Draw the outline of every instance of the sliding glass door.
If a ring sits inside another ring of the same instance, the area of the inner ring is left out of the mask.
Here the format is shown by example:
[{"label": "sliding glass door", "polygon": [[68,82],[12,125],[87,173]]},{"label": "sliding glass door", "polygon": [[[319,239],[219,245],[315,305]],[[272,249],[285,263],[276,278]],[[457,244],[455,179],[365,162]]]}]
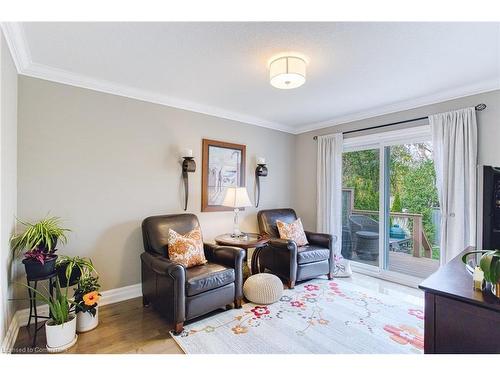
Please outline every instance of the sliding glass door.
[{"label": "sliding glass door", "polygon": [[438,203],[429,127],[423,126],[402,131],[396,131],[380,134],[346,139],[344,144],[343,165],[342,244],[342,256],[351,260],[362,269],[383,274],[389,278],[412,279],[413,281],[427,277],[439,267],[439,228],[440,214]]},{"label": "sliding glass door", "polygon": [[385,252],[384,269],[424,279],[437,270],[439,263],[439,237],[440,214],[437,191],[435,183],[435,171],[432,156],[432,142],[423,142],[399,144],[385,147],[388,170],[386,171],[389,200],[386,205],[389,211],[388,245]]},{"label": "sliding glass door", "polygon": [[343,257],[366,265],[379,266],[379,235],[381,231],[379,218],[380,196],[380,166],[379,149],[372,148],[343,153],[343,188],[342,227],[342,253]]}]

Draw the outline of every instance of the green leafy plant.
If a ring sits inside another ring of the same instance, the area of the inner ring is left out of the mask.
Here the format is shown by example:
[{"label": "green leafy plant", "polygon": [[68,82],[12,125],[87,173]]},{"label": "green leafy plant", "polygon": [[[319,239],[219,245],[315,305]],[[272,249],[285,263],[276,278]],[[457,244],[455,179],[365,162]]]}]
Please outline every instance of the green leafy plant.
[{"label": "green leafy plant", "polygon": [[96,310],[99,299],[101,295],[98,292],[100,288],[100,284],[98,282],[98,277],[94,276],[88,275],[89,276],[80,278],[77,286],[74,290],[74,294],[75,312],[87,312],[94,316],[96,315]]},{"label": "green leafy plant", "polygon": [[66,256],[62,255],[64,256],[59,256],[56,262],[56,267],[65,267],[65,275],[67,282],[66,288],[69,285],[71,277],[74,271],[78,270],[80,274],[78,278],[82,279],[90,276],[91,273],[97,273],[91,259],[89,258],[75,256],[75,257]]},{"label": "green leafy plant", "polygon": [[19,256],[24,251],[32,251],[36,249],[45,254],[54,253],[56,244],[59,239],[63,243],[67,243],[66,232],[70,231],[69,229],[61,227],[60,222],[60,218],[56,217],[47,217],[35,223],[25,222],[18,220],[26,229],[20,234],[15,234],[11,237],[10,242],[12,250],[15,256]]},{"label": "green leafy plant", "polygon": [[61,325],[69,321],[70,317],[71,309],[74,303],[68,297],[68,289],[63,293],[61,289],[59,281],[56,279],[55,295],[51,296],[48,290],[45,287],[45,293],[25,284],[21,284],[23,285],[39,296],[42,301],[46,303],[49,307],[51,319],[54,325]]},{"label": "green leafy plant", "polygon": [[500,282],[500,250],[480,250],[467,253],[462,256],[462,261],[467,265],[467,256],[473,254],[482,254],[479,265],[484,274],[484,279],[489,282],[495,284]]}]

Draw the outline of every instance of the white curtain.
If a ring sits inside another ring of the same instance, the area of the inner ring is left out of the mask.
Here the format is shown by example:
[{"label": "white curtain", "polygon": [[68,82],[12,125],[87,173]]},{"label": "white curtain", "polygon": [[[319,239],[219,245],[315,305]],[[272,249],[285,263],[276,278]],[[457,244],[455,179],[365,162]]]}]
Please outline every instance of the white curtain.
[{"label": "white curtain", "polygon": [[477,129],[475,109],[473,107],[460,110],[429,116],[432,132],[432,136],[438,193],[441,210],[441,237],[440,242],[441,264],[445,264],[464,250],[467,246],[476,244],[476,194],[477,136]]},{"label": "white curtain", "polygon": [[328,233],[336,236],[335,253],[340,256],[341,248],[342,225],[341,221],[342,199],[342,167],[343,135],[340,133],[322,136],[318,136],[317,153],[317,231],[321,233]]}]

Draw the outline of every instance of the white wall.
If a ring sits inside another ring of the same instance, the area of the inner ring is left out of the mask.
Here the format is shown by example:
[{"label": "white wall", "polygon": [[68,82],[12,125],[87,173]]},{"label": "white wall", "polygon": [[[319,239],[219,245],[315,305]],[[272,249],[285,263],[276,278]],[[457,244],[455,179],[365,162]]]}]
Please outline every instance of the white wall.
[{"label": "white wall", "polygon": [[[479,165],[489,165],[500,166],[500,90],[489,92],[438,103],[409,110],[343,124],[301,134],[296,137],[296,167],[298,171],[294,185],[295,207],[302,218],[305,227],[313,231],[316,227],[316,142],[312,136],[359,129],[426,116],[431,114],[443,112],[476,105],[484,102],[488,107],[483,111],[477,112],[478,130],[478,159]],[[393,127],[391,129],[415,126],[420,122]],[[387,128],[357,134],[385,131]]]},{"label": "white wall", "polygon": [[14,227],[17,203],[17,88],[17,72],[2,32],[0,31],[0,183],[0,207],[1,211],[0,222],[0,336],[0,342],[3,340],[14,313],[14,304],[9,300],[12,296],[11,280],[13,279],[13,270],[11,261],[9,239]]},{"label": "white wall", "polygon": [[[28,77],[19,76],[18,217],[28,220],[35,220],[49,213],[64,218],[67,226],[72,229],[68,245],[60,249],[61,253],[91,257],[100,273],[103,290],[117,288],[140,282],[140,255],[143,250],[140,223],[146,216],[182,212],[182,191],[179,149],[187,147],[193,149],[198,171],[190,175],[190,200],[188,211],[198,215],[205,240],[210,241],[217,235],[232,230],[233,212],[201,213],[201,167],[202,137],[247,145],[247,160],[246,181],[250,196],[253,197],[255,159],[258,154],[267,158],[270,175],[262,180],[261,208],[291,206],[295,136],[286,133],[196,113]],[[257,231],[256,209],[250,208],[243,213],[241,222],[242,230]]]}]

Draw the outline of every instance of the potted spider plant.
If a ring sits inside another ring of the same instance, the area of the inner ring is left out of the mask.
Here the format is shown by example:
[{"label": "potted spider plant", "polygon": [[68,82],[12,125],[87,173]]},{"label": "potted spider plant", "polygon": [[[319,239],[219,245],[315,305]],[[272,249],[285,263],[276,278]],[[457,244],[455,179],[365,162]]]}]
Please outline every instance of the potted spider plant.
[{"label": "potted spider plant", "polygon": [[90,258],[81,257],[77,256],[73,257],[63,255],[59,255],[57,259],[56,264],[56,268],[58,275],[59,280],[61,285],[68,287],[77,284],[80,278],[85,277],[96,271]]},{"label": "potted spider plant", "polygon": [[58,279],[56,279],[56,284],[54,296],[50,295],[45,287],[44,293],[28,285],[24,285],[37,295],[44,302],[49,306],[50,318],[45,324],[47,348],[50,352],[59,352],[67,349],[74,345],[77,339],[76,332],[76,315],[71,311],[74,302],[68,298],[68,289],[63,293]]},{"label": "potted spider plant", "polygon": [[74,298],[75,310],[77,314],[77,327],[76,325],[77,332],[86,332],[95,328],[98,324],[98,304],[101,295],[99,293],[100,286],[98,282],[98,276],[94,276],[87,274],[79,279],[77,287],[74,291]]},{"label": "potted spider plant", "polygon": [[482,254],[480,259],[479,266],[483,272],[485,281],[490,284],[490,292],[498,298],[500,298],[500,250],[478,250],[476,251],[468,252],[462,256],[462,261],[467,265],[467,259],[468,255],[475,254]]},{"label": "potted spider plant", "polygon": [[59,217],[47,217],[35,223],[25,222],[19,220],[17,221],[25,227],[22,233],[15,234],[11,237],[10,242],[14,256],[19,257],[24,252],[24,256],[23,263],[25,267],[28,278],[33,279],[43,277],[55,272],[55,265],[57,257],[55,253],[58,240],[65,244],[67,241],[66,233],[69,229],[61,227]]}]

